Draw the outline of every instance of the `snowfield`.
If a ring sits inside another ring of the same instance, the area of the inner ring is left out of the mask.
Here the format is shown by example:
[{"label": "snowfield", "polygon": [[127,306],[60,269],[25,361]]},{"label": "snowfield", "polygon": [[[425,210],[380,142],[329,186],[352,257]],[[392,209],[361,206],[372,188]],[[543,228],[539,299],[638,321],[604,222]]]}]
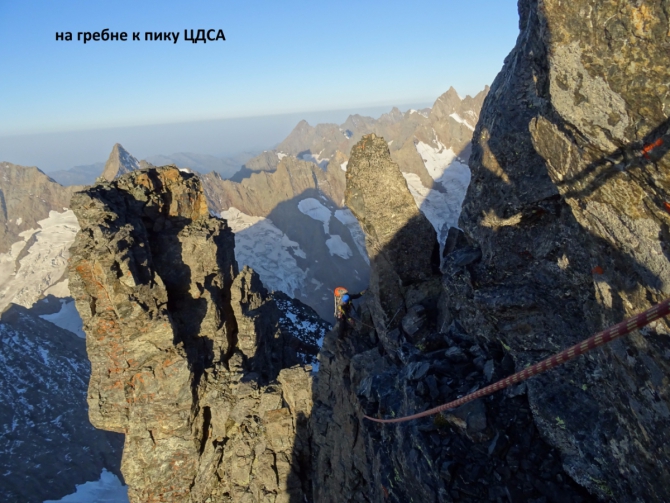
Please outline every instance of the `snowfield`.
[{"label": "snowfield", "polygon": [[448,149],[438,141],[438,148],[419,141],[416,146],[417,151],[421,157],[428,172],[438,186],[437,188],[428,188],[424,186],[418,175],[411,173],[402,173],[418,208],[428,219],[436,230],[442,251],[450,227],[457,227],[463,203],[471,177],[470,168],[458,158],[451,148]]},{"label": "snowfield", "polygon": [[221,213],[221,217],[227,220],[235,235],[235,254],[240,270],[246,264],[258,273],[263,284],[270,290],[279,290],[293,297],[297,295],[296,290],[302,289],[306,278],[306,273],[298,265],[295,257],[306,258],[305,253],[296,242],[292,241],[267,218],[246,215],[235,208],[231,208]]},{"label": "snowfield", "polygon": [[298,204],[298,209],[304,214],[315,220],[323,222],[324,232],[325,234],[329,234],[329,223],[332,215],[331,210],[326,207],[316,199],[312,198],[308,198],[301,200]]},{"label": "snowfield", "polygon": [[369,260],[365,243],[365,235],[360,226],[359,222],[350,210],[345,208],[345,209],[336,210],[334,213],[335,218],[345,225],[349,230],[357,249],[368,265],[369,265]]},{"label": "snowfield", "polygon": [[103,469],[99,480],[77,485],[76,492],[66,496],[59,500],[47,500],[43,503],[128,503],[127,486],[122,485],[117,476]]},{"label": "snowfield", "polygon": [[339,235],[331,235],[326,241],[330,254],[339,256],[344,259],[347,259],[353,256],[353,253],[351,249],[342,239]]},{"label": "snowfield", "polygon": [[79,229],[78,221],[71,209],[60,213],[52,210],[47,218],[38,222],[40,229],[32,229],[19,234],[24,240],[13,244],[9,252],[0,255],[0,311],[10,303],[30,307],[53,286],[64,280],[70,248]]},{"label": "snowfield", "polygon": [[86,335],[83,329],[83,323],[76,308],[73,300],[69,300],[61,299],[61,308],[59,312],[53,314],[41,315],[40,318],[50,322],[66,330],[67,330],[84,339]]}]

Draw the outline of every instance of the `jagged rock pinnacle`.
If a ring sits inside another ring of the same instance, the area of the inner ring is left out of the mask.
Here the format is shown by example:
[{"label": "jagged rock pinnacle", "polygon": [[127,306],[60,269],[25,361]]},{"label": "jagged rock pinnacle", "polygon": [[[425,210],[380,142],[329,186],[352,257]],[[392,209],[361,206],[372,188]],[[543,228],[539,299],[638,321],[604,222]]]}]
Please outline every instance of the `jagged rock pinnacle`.
[{"label": "jagged rock pinnacle", "polygon": [[102,172],[101,177],[107,181],[111,181],[115,178],[124,174],[140,169],[140,162],[127,151],[118,143],[116,143],[113,148]]},{"label": "jagged rock pinnacle", "polygon": [[352,149],[346,175],[347,183],[345,202],[359,221],[366,235],[366,244],[371,263],[371,275],[370,288],[379,304],[377,323],[382,323],[388,328],[397,325],[404,311],[403,288],[417,282],[429,279],[434,273],[439,260],[438,245],[435,230],[427,219],[418,209],[399,167],[391,158],[387,142],[374,134],[365,136]]},{"label": "jagged rock pinnacle", "polygon": [[297,340],[295,330],[284,330],[279,302],[313,317],[299,302],[266,292],[254,271],[245,268],[235,282],[238,267],[234,255],[234,237],[225,220],[210,216],[198,177],[171,167],[134,171],[111,182],[103,182],[75,195],[71,205],[82,226],[71,252],[70,287],[87,334],[87,349],[92,368],[88,397],[90,422],[97,427],[126,434],[122,470],[133,503],[202,503],[206,501],[273,501],[277,498],[302,500],[310,492],[307,469],[299,467],[309,461],[309,442],[304,438],[311,407],[311,366],[303,366],[298,349],[316,354],[314,346]]}]

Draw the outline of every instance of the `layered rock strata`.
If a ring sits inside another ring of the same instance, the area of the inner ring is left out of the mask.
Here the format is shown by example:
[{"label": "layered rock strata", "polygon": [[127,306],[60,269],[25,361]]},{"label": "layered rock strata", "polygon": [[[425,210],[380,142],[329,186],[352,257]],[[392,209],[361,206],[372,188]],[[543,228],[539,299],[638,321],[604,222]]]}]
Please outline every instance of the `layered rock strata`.
[{"label": "layered rock strata", "polygon": [[198,177],[171,167],[136,171],[74,195],[73,206],[82,228],[71,251],[70,285],[87,334],[87,349],[93,370],[88,394],[90,420],[96,427],[126,434],[122,468],[132,502],[203,502],[209,498],[218,501],[287,501],[310,492],[308,470],[299,471],[309,455],[309,443],[301,437],[311,408],[311,375],[309,366],[298,365],[316,353],[315,340],[301,340],[285,329],[277,304],[287,300],[267,293],[251,269],[238,273],[234,253],[234,236],[224,221],[210,216]]}]

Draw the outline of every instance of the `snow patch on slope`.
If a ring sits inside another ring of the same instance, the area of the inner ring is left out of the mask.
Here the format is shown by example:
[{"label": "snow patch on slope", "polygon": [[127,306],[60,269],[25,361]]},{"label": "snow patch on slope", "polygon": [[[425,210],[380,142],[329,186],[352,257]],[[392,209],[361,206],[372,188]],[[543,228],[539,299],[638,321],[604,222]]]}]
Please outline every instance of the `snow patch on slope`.
[{"label": "snow patch on slope", "polygon": [[438,141],[438,149],[422,142],[418,142],[416,146],[417,151],[421,157],[428,172],[433,179],[442,185],[445,189],[465,193],[470,182],[471,174],[468,165],[458,158],[451,148],[447,148]]},{"label": "snow patch on slope", "polygon": [[344,259],[347,259],[353,256],[353,253],[349,246],[342,240],[341,236],[337,235],[332,235],[325,241],[331,255],[335,255],[339,256]]},{"label": "snow patch on slope", "polygon": [[59,500],[47,500],[43,503],[128,503],[127,486],[124,486],[116,476],[105,469],[103,469],[99,480],[84,483],[76,486],[76,492],[66,496]]},{"label": "snow patch on slope", "polygon": [[64,299],[61,299],[61,308],[59,312],[40,316],[41,318],[69,331],[82,338],[85,338],[86,336],[83,330],[83,323],[73,300],[68,301]]},{"label": "snow patch on slope", "polygon": [[359,222],[350,210],[345,208],[345,209],[336,210],[334,213],[335,218],[345,225],[349,230],[357,249],[368,265],[369,265],[369,259],[367,253],[365,242],[365,235],[360,226]]},{"label": "snow patch on slope", "polygon": [[[448,149],[438,142],[438,149],[422,142],[418,142],[416,148],[424,162],[426,169],[435,182],[439,184],[438,189],[425,187],[417,174],[403,173],[411,193],[417,206],[428,219],[436,230],[441,249],[443,247],[450,227],[457,227],[464,198],[470,182],[471,174],[469,167],[458,158],[451,148]],[[440,185],[443,190],[438,191]]]},{"label": "snow patch on slope", "polygon": [[40,230],[32,229],[21,233],[22,241],[13,244],[9,252],[0,255],[0,310],[12,302],[27,307],[31,306],[51,287],[63,279],[69,256],[69,250],[79,229],[78,221],[71,209],[60,213],[52,210],[47,218],[38,222]]},{"label": "snow patch on slope", "polygon": [[304,214],[314,219],[323,223],[324,231],[325,234],[329,234],[329,223],[332,215],[331,210],[326,207],[316,199],[312,198],[307,198],[302,200],[298,204],[298,209]]},{"label": "snow patch on slope", "polygon": [[[282,313],[279,323],[282,328],[307,345],[321,348],[326,332],[331,329],[331,325],[320,318],[311,310],[297,304],[296,301],[291,300],[287,301],[277,297],[275,300],[279,309]],[[304,364],[311,364],[313,372],[318,371],[319,363],[317,357],[315,357],[304,353],[305,359]]]},{"label": "snow patch on slope", "polygon": [[475,128],[471,125],[464,119],[460,117],[460,115],[456,113],[452,113],[451,115],[450,113],[450,117],[457,121],[459,123],[464,125],[471,130],[474,131]]},{"label": "snow patch on slope", "polygon": [[246,215],[235,208],[231,208],[221,213],[220,217],[227,220],[235,235],[235,255],[240,269],[246,264],[258,273],[264,285],[271,290],[278,290],[295,297],[296,291],[302,288],[307,274],[298,265],[295,257],[306,258],[306,255],[297,242],[292,241],[267,218]]},{"label": "snow patch on slope", "polygon": [[320,156],[323,151],[323,148],[318,154],[306,153],[301,154],[298,158],[305,161],[312,162],[322,168],[322,169],[326,169],[329,162],[330,158],[326,157],[322,158]]}]

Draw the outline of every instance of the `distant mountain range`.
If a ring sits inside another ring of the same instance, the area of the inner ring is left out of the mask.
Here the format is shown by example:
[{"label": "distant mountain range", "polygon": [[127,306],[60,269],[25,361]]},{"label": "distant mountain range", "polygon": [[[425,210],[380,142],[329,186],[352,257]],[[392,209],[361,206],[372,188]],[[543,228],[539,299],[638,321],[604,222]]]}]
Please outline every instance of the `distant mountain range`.
[{"label": "distant mountain range", "polygon": [[[326,321],[333,318],[332,289],[340,285],[357,292],[368,285],[369,265],[364,236],[357,220],[343,202],[350,148],[365,134],[375,133],[386,140],[393,160],[398,163],[418,207],[430,219],[443,245],[449,228],[456,225],[470,175],[467,165],[471,136],[488,88],[474,97],[460,98],[452,88],[437,99],[432,108],[402,112],[396,108],[376,119],[357,115],[350,116],[342,125],[299,123],[278,147],[255,156],[246,153],[232,161],[198,154],[176,154],[139,160],[117,143],[106,162],[46,175],[38,169],[0,163],[0,312],[4,312],[0,332],[26,346],[24,359],[19,346],[4,346],[2,355],[16,355],[0,360],[0,371],[5,375],[18,372],[15,366],[27,369],[23,376],[25,390],[38,389],[41,381],[67,378],[44,373],[57,371],[52,364],[71,350],[82,382],[89,378],[77,339],[63,333],[82,335],[81,322],[71,300],[65,271],[70,247],[80,226],[69,207],[71,195],[83,185],[94,183],[99,176],[109,180],[128,172],[157,164],[169,163],[200,173],[210,212],[225,217],[235,233],[235,254],[240,270],[247,264],[257,271],[268,290],[281,291],[313,307]],[[99,461],[87,462],[85,457],[71,456],[59,462],[70,471],[63,483],[53,482],[53,496],[73,485],[100,477],[102,468],[118,473],[116,446],[88,437],[81,440],[91,446],[86,454]],[[38,427],[21,430],[26,442],[37,444],[60,433],[42,418]],[[73,407],[85,410],[84,395],[79,395],[77,407],[53,394],[39,398],[55,417]],[[22,409],[8,409],[0,427],[10,433],[15,421],[26,421],[32,401]],[[44,463],[52,467],[55,458],[41,457],[38,451],[21,451],[25,465]],[[16,465],[14,469],[28,479],[34,475]],[[83,427],[90,428],[86,418],[77,416]],[[11,402],[18,398],[7,396],[4,400]],[[40,304],[40,315],[33,313]]]},{"label": "distant mountain range", "polygon": [[[223,178],[230,178],[240,171],[246,162],[256,156],[259,152],[246,152],[230,157],[218,157],[210,155],[185,152],[180,152],[167,155],[155,155],[144,159],[147,163],[158,166],[173,164],[181,168],[188,168],[201,173],[216,172]],[[106,162],[99,162],[94,164],[78,166],[65,170],[49,171],[48,176],[63,186],[78,185],[91,185],[103,173]]]},{"label": "distant mountain range", "polygon": [[320,124],[313,126],[302,120],[277,148],[250,159],[234,177],[226,181],[213,172],[201,176],[211,210],[226,218],[236,234],[236,254],[238,261],[255,268],[268,288],[282,290],[308,304],[328,320],[332,318],[332,289],[337,286],[344,286],[353,291],[365,288],[368,282],[367,256],[363,235],[358,222],[343,204],[347,163],[351,149],[364,134],[374,133],[386,139],[393,160],[398,163],[417,205],[432,223],[443,247],[450,227],[457,226],[461,205],[471,176],[467,164],[472,136],[488,87],[474,97],[462,98],[452,87],[438,98],[432,108],[402,112],[396,108],[376,119],[353,114],[342,124]]},{"label": "distant mountain range", "polygon": [[[236,235],[238,262],[256,269],[269,289],[282,291],[307,303],[326,319],[332,319],[332,288],[342,285],[354,291],[364,288],[368,280],[367,254],[362,232],[356,220],[343,204],[347,161],[351,147],[365,134],[374,133],[386,139],[393,159],[400,167],[417,204],[434,226],[443,245],[450,227],[456,226],[462,201],[469,182],[468,158],[471,138],[487,89],[472,97],[461,98],[451,87],[429,108],[401,112],[397,107],[377,119],[353,114],[343,124],[309,124],[302,120],[277,148],[250,158],[245,154],[235,160],[245,164],[234,173],[235,164],[208,155],[180,154],[153,157],[140,162],[119,144],[115,145],[106,163],[76,168],[90,180],[102,176],[107,180],[141,167],[172,162],[181,168],[203,173],[210,168],[218,168],[201,175],[211,211],[228,219]],[[46,243],[37,234],[22,250],[5,258],[5,265],[7,281],[0,281],[0,302],[10,303],[15,296],[7,282],[21,283],[26,307],[57,282],[60,272],[53,271],[47,281],[35,282],[21,277],[21,265],[33,245]],[[18,205],[26,214],[20,227],[15,223],[23,218],[17,213],[6,221],[5,254],[23,229],[38,228],[37,217],[31,217],[33,204],[27,199]],[[58,185],[33,167],[39,184],[34,193],[55,195]],[[61,188],[62,196],[50,206],[65,208],[74,187]],[[43,207],[38,218],[49,218],[49,213]],[[74,169],[68,172],[71,180],[75,180]],[[27,194],[24,188],[10,193]],[[43,225],[54,225],[51,219]]]}]

